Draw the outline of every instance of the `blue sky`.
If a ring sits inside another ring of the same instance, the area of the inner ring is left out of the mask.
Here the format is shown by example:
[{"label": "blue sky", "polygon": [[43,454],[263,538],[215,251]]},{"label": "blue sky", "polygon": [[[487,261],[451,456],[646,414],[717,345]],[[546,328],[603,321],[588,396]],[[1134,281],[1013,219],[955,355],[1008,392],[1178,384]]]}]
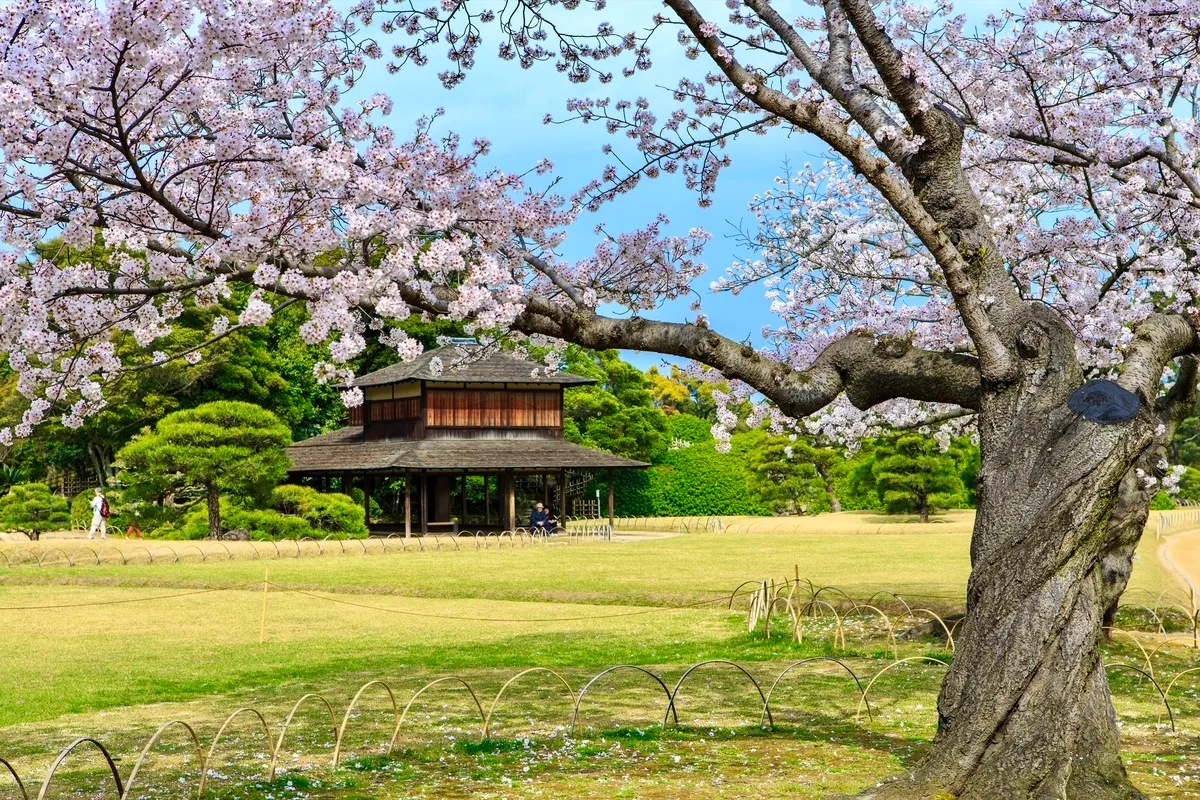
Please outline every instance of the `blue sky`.
[{"label": "blue sky", "polygon": [[[487,138],[494,146],[486,162],[509,171],[526,171],[544,157],[554,162],[565,194],[597,176],[607,161],[600,149],[606,142],[624,148],[621,138],[609,136],[600,124],[543,125],[546,113],[562,118],[569,98],[584,96],[632,99],[646,95],[663,119],[673,106],[661,86],[673,86],[681,76],[700,77],[706,64],[684,60],[671,32],[652,45],[653,69],[629,79],[615,78],[611,84],[571,84],[547,62],[526,70],[494,56],[499,32],[489,25],[476,67],[463,84],[447,92],[436,78],[443,65],[437,59],[444,47],[430,52],[431,63],[423,68],[408,67],[390,76],[379,62],[372,64],[357,90],[364,95],[384,91],[396,104],[389,121],[399,134],[408,134],[414,121],[440,107],[446,111],[436,130],[458,133],[466,143],[476,138]],[[585,256],[596,245],[592,230],[599,221],[615,231],[639,228],[663,212],[671,219],[671,232],[682,233],[692,227],[704,227],[714,236],[704,256],[710,272],[695,282],[712,327],[727,336],[761,343],[760,328],[772,321],[768,302],[756,288],[735,296],[711,293],[707,287],[735,259],[753,255],[730,238],[739,222],[751,227],[753,219],[746,206],[755,193],[771,188],[774,178],[783,173],[785,160],[796,166],[825,159],[828,149],[813,137],[776,130],[766,136],[748,136],[728,146],[733,165],[722,173],[712,207],[702,208],[678,175],[643,182],[635,191],[606,206],[600,214],[584,214],[571,233],[563,254],[569,257]],[[661,5],[653,0],[610,0],[609,9],[599,15],[576,11],[563,15],[578,30],[590,30],[602,18],[619,30],[642,29]],[[668,304],[644,316],[675,321],[691,315],[684,301]],[[958,5],[976,20],[1006,4],[985,0]],[[716,21],[724,21],[728,12],[719,0],[698,3]],[[659,355],[627,353],[625,357],[644,368],[664,360]],[[776,4],[787,14],[812,10],[806,3],[783,1]]]}]

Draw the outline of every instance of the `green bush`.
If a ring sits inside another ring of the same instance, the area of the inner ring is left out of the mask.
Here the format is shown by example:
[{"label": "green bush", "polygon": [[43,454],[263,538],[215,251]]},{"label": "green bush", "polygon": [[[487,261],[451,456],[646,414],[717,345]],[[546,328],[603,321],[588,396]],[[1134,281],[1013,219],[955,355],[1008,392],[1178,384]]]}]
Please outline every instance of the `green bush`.
[{"label": "green bush", "polygon": [[692,444],[712,441],[713,437],[711,431],[712,423],[689,414],[680,413],[666,416],[668,436],[673,441],[684,441]]},{"label": "green bush", "polygon": [[129,495],[157,504],[167,497],[183,491],[201,489],[213,513],[212,535],[236,526],[222,523],[219,518],[222,505],[218,500],[230,495],[249,505],[256,505],[266,500],[274,486],[285,477],[290,463],[284,449],[291,443],[291,432],[274,414],[254,404],[232,401],[218,401],[169,414],[158,421],[153,430],[145,430],[122,448],[116,457],[123,470],[118,478],[129,488]]},{"label": "green bush", "polygon": [[1172,510],[1176,508],[1176,504],[1171,496],[1164,491],[1160,490],[1153,497],[1150,508],[1154,510]]},{"label": "green bush", "polygon": [[70,516],[69,523],[72,528],[89,528],[92,516],[92,511],[90,505],[91,500],[94,495],[94,489],[86,489],[75,495],[70,504]]},{"label": "green bush", "polygon": [[0,500],[0,530],[9,530],[25,533],[32,539],[38,538],[42,532],[65,529],[70,525],[70,514],[68,504],[65,498],[52,494],[48,486],[38,483],[14,484]]},{"label": "green bush", "polygon": [[[368,534],[361,507],[349,496],[335,493],[321,493],[309,487],[285,485],[274,489],[269,508],[246,508],[226,498],[221,498],[222,531],[246,529],[254,540],[296,539],[304,537],[317,538],[365,538]],[[165,526],[154,532],[156,538],[202,539],[210,536],[207,505],[197,503],[183,518],[178,526]]]},{"label": "green bush", "polygon": [[365,522],[362,504],[348,495],[337,493],[322,493],[310,487],[295,485],[281,485],[274,490],[271,502],[271,508],[283,514],[301,517],[322,536],[331,535],[340,535],[352,538],[365,537],[369,532]]},{"label": "green bush", "polygon": [[[744,454],[735,451],[727,454],[717,452],[713,441],[667,451],[654,466],[646,470],[619,472],[614,479],[614,502],[616,514],[627,516],[770,515],[770,509],[749,486],[749,474]],[[605,513],[606,482],[598,481],[589,487],[589,492],[599,489],[601,493],[601,516]]]}]

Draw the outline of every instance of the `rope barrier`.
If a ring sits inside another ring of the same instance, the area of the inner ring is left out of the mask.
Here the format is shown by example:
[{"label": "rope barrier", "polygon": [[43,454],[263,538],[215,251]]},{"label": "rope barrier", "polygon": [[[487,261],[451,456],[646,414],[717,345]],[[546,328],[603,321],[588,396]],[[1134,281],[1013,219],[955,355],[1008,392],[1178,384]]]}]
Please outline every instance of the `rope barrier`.
[{"label": "rope barrier", "polygon": [[262,585],[261,580],[252,583],[206,589],[145,598],[131,598],[119,600],[33,606],[0,606],[0,611],[15,611],[54,610],[140,603],[208,594],[218,592],[239,590]]}]

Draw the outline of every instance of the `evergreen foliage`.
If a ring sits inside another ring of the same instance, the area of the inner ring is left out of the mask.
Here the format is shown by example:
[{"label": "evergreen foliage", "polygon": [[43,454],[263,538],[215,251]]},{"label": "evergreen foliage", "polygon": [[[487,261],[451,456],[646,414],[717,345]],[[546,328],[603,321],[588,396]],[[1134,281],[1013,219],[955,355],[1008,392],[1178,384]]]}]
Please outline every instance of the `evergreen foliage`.
[{"label": "evergreen foliage", "polygon": [[40,483],[14,484],[0,500],[0,530],[21,532],[36,540],[43,532],[66,529],[70,524],[70,516],[67,501],[62,497],[52,494],[48,486]]},{"label": "evergreen foliage", "polygon": [[[369,535],[361,505],[348,495],[339,493],[322,493],[310,487],[283,484],[273,489],[266,507],[256,507],[247,504],[247,498],[221,498],[221,516],[225,530],[246,529],[254,539],[267,540],[308,538],[364,538]],[[164,532],[169,538],[200,539],[210,535],[206,508],[198,505],[185,515],[177,528],[168,528]]]},{"label": "evergreen foliage", "polygon": [[924,523],[934,511],[957,507],[965,501],[966,490],[953,455],[940,452],[936,440],[911,432],[888,437],[877,443],[876,456],[872,470],[882,506],[889,513],[916,513]]},{"label": "evergreen foliage", "polygon": [[739,443],[741,451],[746,454],[750,486],[775,514],[787,515],[817,513],[841,509],[833,484],[834,468],[844,459],[832,449],[815,447],[809,442],[798,437],[773,436],[759,430],[744,434]]},{"label": "evergreen foliage", "polygon": [[250,403],[220,401],[166,415],[153,429],[137,437],[120,451],[117,459],[124,469],[120,479],[141,499],[161,501],[169,495],[189,490],[197,491],[207,500],[209,533],[216,538],[222,530],[219,497],[224,493],[261,502],[266,500],[277,483],[285,477],[290,463],[284,451],[291,442],[290,431],[273,413]]}]

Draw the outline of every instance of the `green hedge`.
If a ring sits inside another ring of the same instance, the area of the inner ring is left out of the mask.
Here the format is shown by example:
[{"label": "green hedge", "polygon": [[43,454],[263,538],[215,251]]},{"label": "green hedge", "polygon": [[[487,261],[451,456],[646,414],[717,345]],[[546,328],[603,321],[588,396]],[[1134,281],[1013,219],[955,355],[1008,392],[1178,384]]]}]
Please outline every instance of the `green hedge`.
[{"label": "green hedge", "polygon": [[[745,455],[735,451],[727,454],[717,453],[714,442],[706,442],[669,451],[647,470],[621,471],[614,476],[614,496],[615,514],[622,516],[770,515],[770,508],[750,489]],[[589,492],[601,491],[601,510],[603,515],[607,486],[606,480],[598,480],[589,487]]]}]

